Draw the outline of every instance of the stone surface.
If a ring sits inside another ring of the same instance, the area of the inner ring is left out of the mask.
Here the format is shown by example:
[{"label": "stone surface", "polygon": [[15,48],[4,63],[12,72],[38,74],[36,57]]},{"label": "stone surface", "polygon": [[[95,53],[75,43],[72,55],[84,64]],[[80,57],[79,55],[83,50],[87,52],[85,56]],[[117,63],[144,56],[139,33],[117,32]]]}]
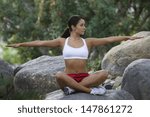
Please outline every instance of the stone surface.
[{"label": "stone surface", "polygon": [[15,69],[15,79],[14,83],[15,85],[15,89],[18,91],[35,91],[35,92],[44,94],[55,90],[58,89],[58,84],[57,86],[56,80],[52,75],[57,72],[59,71],[63,71],[64,69],[64,61],[62,57],[62,56],[51,57],[49,56],[42,56],[38,58],[37,58],[26,63],[20,66]]},{"label": "stone surface", "polygon": [[46,94],[45,99],[46,100],[58,100],[64,97],[65,95],[62,90],[57,90]]},{"label": "stone surface", "polygon": [[0,99],[2,96],[2,98],[8,95],[13,89],[13,81],[14,75],[13,77],[14,71],[10,64],[7,63],[0,59]]},{"label": "stone surface", "polygon": [[93,95],[85,93],[77,93],[69,95],[66,96],[61,90],[60,90],[47,94],[45,99],[48,100],[134,100],[133,96],[127,92],[123,90],[107,90],[106,94],[101,96]]},{"label": "stone surface", "polygon": [[140,100],[149,100],[150,98],[150,59],[140,59],[138,60],[137,60],[133,62],[126,68],[124,73],[123,76],[122,86],[121,89],[125,90],[134,96],[135,99]]},{"label": "stone surface", "polygon": [[108,70],[111,75],[115,77],[119,76],[123,76],[122,75],[125,69],[129,64],[135,60],[143,58],[150,58],[150,32],[148,31],[142,31],[144,32],[140,32],[132,36],[144,36],[144,38],[136,40],[129,40],[119,45],[112,48],[104,57],[102,61],[102,69]]}]

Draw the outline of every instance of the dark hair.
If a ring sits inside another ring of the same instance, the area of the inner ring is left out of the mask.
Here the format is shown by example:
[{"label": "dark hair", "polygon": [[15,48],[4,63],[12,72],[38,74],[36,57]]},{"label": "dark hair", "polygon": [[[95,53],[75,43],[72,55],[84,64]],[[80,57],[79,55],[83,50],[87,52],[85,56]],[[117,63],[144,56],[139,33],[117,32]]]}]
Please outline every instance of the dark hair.
[{"label": "dark hair", "polygon": [[82,17],[78,15],[73,15],[75,16],[70,17],[68,21],[68,26],[63,33],[61,37],[64,38],[66,38],[70,36],[70,33],[72,30],[71,26],[74,25],[72,26],[76,26],[78,24],[79,20],[84,19]]}]

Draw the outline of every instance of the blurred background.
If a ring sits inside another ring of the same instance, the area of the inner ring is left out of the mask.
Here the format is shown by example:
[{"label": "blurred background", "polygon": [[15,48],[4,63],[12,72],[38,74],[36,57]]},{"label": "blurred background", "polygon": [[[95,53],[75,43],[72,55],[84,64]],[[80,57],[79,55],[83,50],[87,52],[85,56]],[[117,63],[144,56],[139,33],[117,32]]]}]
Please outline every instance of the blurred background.
[{"label": "blurred background", "polygon": [[[21,64],[25,62],[43,55],[57,56],[62,54],[60,48],[46,48],[38,47],[40,48],[29,47],[23,48],[23,47],[15,49],[13,48],[6,48],[5,46],[10,43],[14,43],[30,41],[39,40],[49,40],[54,39],[60,36],[63,32],[67,26],[67,22],[69,17],[73,15],[80,15],[84,17],[86,21],[86,28],[87,28],[86,32],[85,37],[103,37],[123,35],[131,35],[140,31],[150,30],[150,0],[0,0],[0,58],[12,64]],[[105,54],[110,48],[114,46],[119,43],[114,43],[105,46],[94,48],[92,50],[89,59],[90,60],[89,67],[94,65],[95,69],[99,69],[98,67],[100,63],[99,60],[102,59]]]}]

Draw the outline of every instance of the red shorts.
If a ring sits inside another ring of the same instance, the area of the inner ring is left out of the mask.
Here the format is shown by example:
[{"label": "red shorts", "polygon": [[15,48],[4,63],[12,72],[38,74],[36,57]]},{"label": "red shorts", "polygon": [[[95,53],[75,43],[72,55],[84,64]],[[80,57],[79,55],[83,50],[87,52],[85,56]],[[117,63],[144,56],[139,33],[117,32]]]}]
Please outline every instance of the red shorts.
[{"label": "red shorts", "polygon": [[90,75],[87,73],[78,73],[76,74],[66,74],[69,76],[73,79],[78,82],[80,82],[86,77]]}]

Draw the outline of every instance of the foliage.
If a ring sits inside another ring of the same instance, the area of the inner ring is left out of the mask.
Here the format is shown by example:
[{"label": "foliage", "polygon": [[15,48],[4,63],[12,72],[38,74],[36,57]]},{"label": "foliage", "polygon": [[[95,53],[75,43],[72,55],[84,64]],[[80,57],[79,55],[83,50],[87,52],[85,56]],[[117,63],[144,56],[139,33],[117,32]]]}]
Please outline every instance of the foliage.
[{"label": "foliage", "polygon": [[6,61],[11,64],[20,64],[21,58],[19,54],[18,55],[18,50],[16,49],[6,48],[6,46],[5,48],[6,44],[1,44],[0,47],[0,49],[1,47],[3,51],[2,52],[0,57],[2,57],[0,58]]},{"label": "foliage", "polygon": [[[142,30],[150,30],[150,0],[0,0],[0,34],[4,40],[8,43],[13,43],[29,41],[38,40],[43,40],[52,39],[56,38],[61,35],[64,30],[67,26],[66,24],[69,17],[75,14],[78,14],[86,18],[87,26],[86,37],[104,37],[114,35],[131,35]],[[42,48],[35,48],[31,47],[29,48],[18,48],[18,53],[21,58],[19,62],[24,62],[32,59],[42,55],[43,54],[50,54],[48,49]],[[51,49],[51,55],[58,55],[62,53],[59,48],[55,49]],[[113,44],[106,47],[107,50],[117,44]]]},{"label": "foliage", "polygon": [[102,69],[100,68],[101,64],[101,60],[100,62],[99,58],[97,58],[93,61],[88,61],[88,71],[91,72],[97,72],[95,71]]}]

